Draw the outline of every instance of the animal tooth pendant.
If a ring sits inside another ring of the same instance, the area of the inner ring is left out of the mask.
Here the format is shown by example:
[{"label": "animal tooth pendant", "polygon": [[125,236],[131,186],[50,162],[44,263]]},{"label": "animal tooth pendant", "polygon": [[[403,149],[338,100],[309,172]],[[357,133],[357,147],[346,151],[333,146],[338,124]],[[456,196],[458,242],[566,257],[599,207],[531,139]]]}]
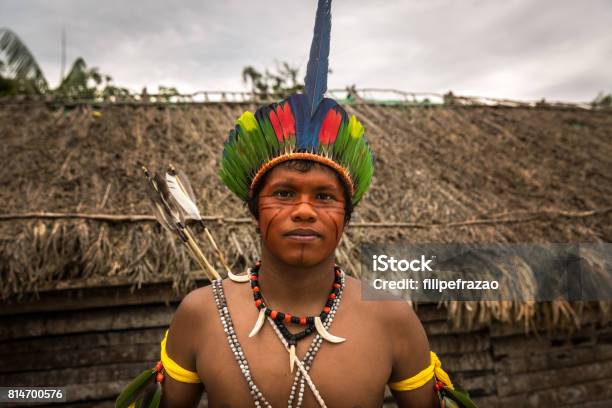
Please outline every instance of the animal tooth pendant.
[{"label": "animal tooth pendant", "polygon": [[233,281],[239,283],[244,283],[249,281],[250,279],[250,268],[248,268],[245,275],[237,275],[233,273],[228,269],[228,277]]},{"label": "animal tooth pendant", "polygon": [[265,321],[265,308],[261,308],[259,312],[258,318],[254,326],[249,335],[249,339],[250,338],[254,336],[259,332],[263,325]]},{"label": "animal tooth pendant", "polygon": [[292,344],[289,350],[290,368],[291,374],[293,371],[293,367],[294,369],[295,362],[297,359],[296,353],[296,349],[295,345]]},{"label": "animal tooth pendant", "polygon": [[347,339],[333,335],[327,331],[322,322],[319,316],[316,316],[314,319],[316,329],[319,335],[324,339],[332,343],[340,343],[345,341]]}]

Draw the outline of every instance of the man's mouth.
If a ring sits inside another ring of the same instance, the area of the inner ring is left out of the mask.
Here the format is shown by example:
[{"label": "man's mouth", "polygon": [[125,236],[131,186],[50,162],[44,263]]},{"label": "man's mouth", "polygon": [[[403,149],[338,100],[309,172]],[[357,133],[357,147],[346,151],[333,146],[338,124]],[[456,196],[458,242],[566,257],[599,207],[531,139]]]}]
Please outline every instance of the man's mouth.
[{"label": "man's mouth", "polygon": [[310,229],[296,229],[283,234],[288,238],[297,241],[304,242],[313,241],[319,238],[321,238],[321,234],[314,230]]}]

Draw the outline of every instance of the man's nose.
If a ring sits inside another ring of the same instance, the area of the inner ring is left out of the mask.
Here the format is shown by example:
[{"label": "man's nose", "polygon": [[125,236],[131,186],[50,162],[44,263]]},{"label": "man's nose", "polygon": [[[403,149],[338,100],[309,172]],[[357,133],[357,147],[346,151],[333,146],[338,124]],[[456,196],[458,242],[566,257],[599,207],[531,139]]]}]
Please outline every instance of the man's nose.
[{"label": "man's nose", "polygon": [[313,221],[317,219],[317,214],[312,203],[309,199],[301,197],[299,201],[294,204],[293,210],[291,216],[292,220],[297,221]]}]

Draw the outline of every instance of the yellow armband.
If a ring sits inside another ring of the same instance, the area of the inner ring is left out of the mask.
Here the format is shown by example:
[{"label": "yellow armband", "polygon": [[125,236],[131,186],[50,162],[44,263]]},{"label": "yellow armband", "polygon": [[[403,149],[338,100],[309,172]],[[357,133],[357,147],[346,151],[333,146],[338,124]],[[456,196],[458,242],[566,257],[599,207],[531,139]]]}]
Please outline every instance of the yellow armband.
[{"label": "yellow armband", "polygon": [[166,345],[168,329],[165,334],[164,338],[161,343],[161,361],[165,371],[170,377],[177,381],[187,383],[200,383],[201,381],[197,373],[188,370],[182,367],[168,356],[166,352]]},{"label": "yellow armband", "polygon": [[429,366],[417,374],[409,378],[397,382],[389,383],[390,389],[396,391],[410,391],[421,387],[435,376],[440,381],[450,389],[454,389],[451,381],[447,373],[442,369],[440,360],[434,352],[430,352],[431,362]]}]

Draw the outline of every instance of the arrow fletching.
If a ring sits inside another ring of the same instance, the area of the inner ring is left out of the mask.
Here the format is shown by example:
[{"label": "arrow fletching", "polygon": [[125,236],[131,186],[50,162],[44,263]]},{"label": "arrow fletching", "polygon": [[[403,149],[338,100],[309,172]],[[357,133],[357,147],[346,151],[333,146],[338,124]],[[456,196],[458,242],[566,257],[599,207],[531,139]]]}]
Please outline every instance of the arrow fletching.
[{"label": "arrow fletching", "polygon": [[249,276],[238,277],[232,273],[228,265],[222,252],[217,245],[210,231],[203,222],[202,218],[197,206],[194,193],[188,178],[184,173],[170,165],[165,175],[165,179],[170,194],[180,209],[182,222],[186,225],[189,219],[199,221],[204,228],[204,232],[210,244],[213,248],[229,276],[234,280],[244,282],[249,281]]},{"label": "arrow fletching", "polygon": [[148,180],[146,187],[146,192],[151,202],[154,214],[159,223],[167,230],[180,235],[177,223],[181,222],[177,211],[173,211],[168,202],[164,197],[159,184],[159,179],[154,176],[152,177],[148,170],[143,165],[143,170]]},{"label": "arrow fletching", "polygon": [[165,180],[169,193],[179,207],[182,221],[186,224],[186,221],[190,219],[200,221],[202,221],[200,213],[196,204],[195,196],[186,175],[181,172],[177,172],[175,168],[171,165],[165,175]]},{"label": "arrow fletching", "polygon": [[[220,279],[220,276],[204,255],[191,235],[189,230],[184,222],[186,218],[183,206],[179,203],[181,199],[183,203],[191,203],[199,218],[199,213],[195,204],[189,197],[189,189],[181,187],[181,182],[176,178],[171,180],[172,190],[169,186],[166,178],[157,173],[152,176],[147,169],[143,165],[143,169],[148,180],[147,187],[147,193],[153,204],[154,213],[161,225],[169,231],[178,235],[198,263],[207,274],[211,280]],[[178,199],[172,194],[173,190],[178,195]]]}]

